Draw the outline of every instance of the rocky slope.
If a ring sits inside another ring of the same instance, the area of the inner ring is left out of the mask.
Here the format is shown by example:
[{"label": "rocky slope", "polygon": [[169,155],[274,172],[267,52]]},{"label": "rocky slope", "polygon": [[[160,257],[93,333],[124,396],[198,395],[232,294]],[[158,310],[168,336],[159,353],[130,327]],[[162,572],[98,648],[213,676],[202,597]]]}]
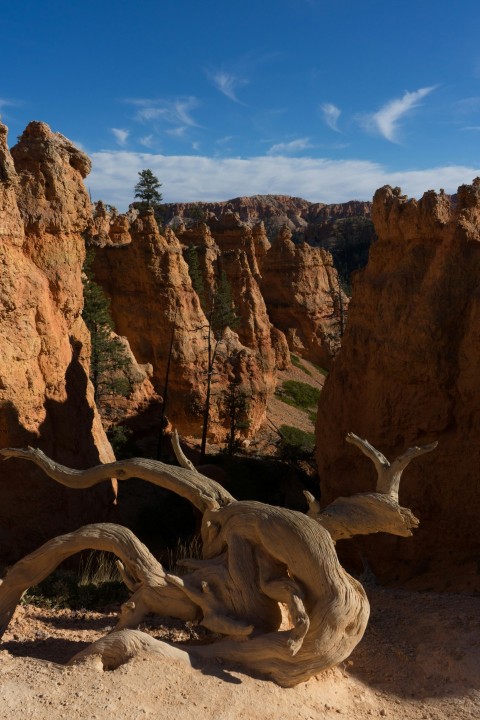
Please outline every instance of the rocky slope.
[{"label": "rocky slope", "polygon": [[368,266],[356,277],[347,330],[340,353],[320,399],[317,429],[318,448],[317,452],[323,503],[328,503],[332,498],[374,488],[371,462],[345,443],[345,434],[350,430],[367,439],[390,458],[412,445],[438,440],[438,449],[409,466],[402,482],[400,501],[421,519],[420,527],[409,541],[376,535],[357,543],[375,573],[387,581],[404,580],[421,573],[423,587],[479,589],[478,558],[479,554],[478,515],[480,508],[478,485],[480,414],[480,376],[478,369],[480,343],[480,179],[469,186],[461,186],[455,203],[444,193],[427,192],[419,202],[401,195],[400,189],[383,188],[375,193],[372,215],[379,238],[372,248]]},{"label": "rocky slope", "polygon": [[[88,381],[89,335],[81,317],[83,298],[81,271],[85,251],[82,235],[90,215],[90,202],[82,180],[90,170],[90,160],[60,134],[51,132],[45,124],[34,122],[29,125],[12,151],[8,152],[6,127],[0,124],[0,224],[2,276],[0,288],[0,447],[36,445],[60,462],[80,467],[111,460],[113,456],[94,404],[92,388]],[[41,473],[21,462],[0,463],[0,545],[2,562],[10,561],[54,535],[92,519],[102,517],[113,500],[113,487],[103,486],[79,495],[46,479]]]}]

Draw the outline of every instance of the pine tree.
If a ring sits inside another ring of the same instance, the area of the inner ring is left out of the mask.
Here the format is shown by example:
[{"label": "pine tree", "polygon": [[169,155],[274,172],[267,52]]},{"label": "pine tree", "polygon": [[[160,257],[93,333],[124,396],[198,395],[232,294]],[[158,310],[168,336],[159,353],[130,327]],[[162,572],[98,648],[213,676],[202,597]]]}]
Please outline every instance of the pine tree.
[{"label": "pine tree", "polygon": [[224,334],[227,327],[235,329],[240,321],[236,313],[230,285],[226,273],[222,270],[216,290],[210,299],[210,308],[207,314],[208,323],[205,327],[206,331],[207,351],[207,385],[204,409],[200,458],[201,463],[205,460],[207,435],[208,431],[211,397],[211,387],[215,364],[220,344],[224,341]]},{"label": "pine tree", "polygon": [[189,271],[189,273],[193,288],[199,297],[202,307],[205,307],[205,287],[201,271],[196,247],[191,243],[188,248],[185,256]]},{"label": "pine tree", "polygon": [[144,209],[153,208],[156,214],[160,210],[162,201],[162,195],[158,190],[162,185],[150,169],[145,169],[138,173],[140,179],[139,180],[135,187],[135,193],[134,197],[139,199],[133,203],[133,206],[140,210]]},{"label": "pine tree", "polygon": [[240,386],[238,380],[231,379],[226,390],[222,392],[223,417],[228,420],[228,430],[225,438],[227,454],[230,456],[240,447],[240,440],[239,431],[247,429],[250,423],[247,416],[249,409],[249,396]]},{"label": "pine tree", "polygon": [[91,347],[90,376],[98,403],[104,395],[127,395],[130,391],[130,383],[124,373],[130,365],[130,361],[119,338],[112,335],[113,323],[110,312],[109,302],[100,286],[94,281],[92,267],[94,256],[93,252],[89,251],[84,264],[84,306],[82,315],[91,336]]}]

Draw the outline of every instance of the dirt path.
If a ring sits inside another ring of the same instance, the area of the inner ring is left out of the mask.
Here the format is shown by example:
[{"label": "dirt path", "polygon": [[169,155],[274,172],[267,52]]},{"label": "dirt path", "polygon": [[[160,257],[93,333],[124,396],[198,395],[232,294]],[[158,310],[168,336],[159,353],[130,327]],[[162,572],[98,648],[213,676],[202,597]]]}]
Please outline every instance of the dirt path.
[{"label": "dirt path", "polygon": [[[367,589],[372,605],[372,617],[363,640],[346,663],[292,689],[284,690],[265,680],[249,677],[235,669],[217,665],[194,669],[143,656],[113,672],[100,672],[93,661],[70,669],[52,663],[67,659],[89,642],[104,634],[113,623],[113,614],[45,610],[27,606],[19,609],[5,637],[0,654],[0,719],[64,720],[139,720],[145,718],[156,720],[233,720],[241,717],[251,720],[329,720],[342,716],[364,720],[374,717],[387,717],[396,720],[478,720],[480,716],[480,597],[418,593],[372,587]],[[192,632],[179,623],[158,621],[148,630],[157,637],[178,641]]]}]

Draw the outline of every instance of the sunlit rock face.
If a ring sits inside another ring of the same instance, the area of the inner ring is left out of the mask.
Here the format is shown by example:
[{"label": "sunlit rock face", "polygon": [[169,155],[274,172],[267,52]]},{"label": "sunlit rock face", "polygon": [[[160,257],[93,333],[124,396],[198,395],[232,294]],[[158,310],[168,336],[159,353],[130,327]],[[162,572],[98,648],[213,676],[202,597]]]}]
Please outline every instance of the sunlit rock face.
[{"label": "sunlit rock face", "polygon": [[[31,122],[10,154],[7,144],[7,129],[0,125],[0,223],[2,276],[0,282],[0,441],[2,447],[31,445],[39,447],[56,460],[79,468],[114,459],[94,405],[92,388],[88,380],[90,339],[82,318],[83,294],[81,276],[84,254],[83,231],[90,215],[90,201],[82,181],[90,169],[90,160],[59,133],[54,133],[43,123]],[[0,465],[0,550],[2,562],[10,561],[54,535],[88,521],[104,517],[114,498],[113,487],[108,483],[79,494],[45,479],[43,474],[28,464],[13,460]]]},{"label": "sunlit rock face", "polygon": [[[128,236],[124,231],[117,243],[113,235],[126,219],[111,218],[112,235],[108,241],[93,230],[89,242],[95,246],[95,276],[111,300],[112,314],[117,332],[127,337],[136,359],[143,364],[148,363],[153,367],[152,382],[157,391],[163,393],[170,355],[167,412],[168,417],[182,433],[200,434],[202,424],[202,410],[205,399],[208,360],[206,336],[210,301],[214,295],[220,267],[227,274],[240,321],[235,329],[227,331],[219,347],[213,375],[210,438],[220,440],[225,438],[225,428],[222,422],[222,404],[229,381],[234,379],[249,398],[249,425],[245,435],[254,434],[265,418],[267,399],[274,391],[276,362],[288,363],[280,338],[275,337],[275,350],[272,341],[272,329],[258,285],[258,271],[252,233],[236,248],[220,248],[206,225],[201,224],[192,229],[179,228],[175,234],[169,228],[161,234],[152,213],[128,219]],[[196,249],[205,284],[203,306],[193,287],[184,254],[192,244]]]},{"label": "sunlit rock face", "polygon": [[284,195],[255,195],[234,198],[223,202],[181,203],[165,204],[165,217],[168,222],[175,218],[181,219],[192,217],[192,210],[196,211],[201,210],[208,223],[212,217],[221,221],[225,215],[236,214],[241,221],[251,226],[263,222],[269,238],[273,238],[283,226],[287,226],[292,232],[305,232],[309,237],[315,235],[315,228],[319,228],[335,219],[359,217],[370,217],[371,203],[367,202],[353,201],[335,204],[313,203],[301,198]]},{"label": "sunlit rock face", "polygon": [[422,522],[411,540],[379,536],[358,541],[375,574],[388,581],[417,579],[419,586],[452,589],[478,587],[479,528],[480,380],[478,365],[480,351],[480,180],[460,188],[454,202],[444,193],[427,192],[419,202],[402,195],[399,189],[384,187],[375,193],[372,214],[379,240],[372,247],[368,265],[355,279],[346,334],[335,364],[321,396],[317,425],[317,453],[323,504],[336,497],[374,488],[374,473],[368,460],[344,442],[348,431],[356,432],[391,458],[410,446],[439,440],[438,449],[409,466],[401,482],[400,503],[411,508]]},{"label": "sunlit rock face", "polygon": [[285,226],[276,237],[261,263],[262,271],[261,288],[272,323],[285,334],[291,351],[325,367],[330,368],[340,343],[338,295],[342,293],[343,305],[347,306],[347,299],[340,288],[338,276],[329,253],[321,248],[314,248],[304,242],[296,245],[292,240],[290,231]]}]

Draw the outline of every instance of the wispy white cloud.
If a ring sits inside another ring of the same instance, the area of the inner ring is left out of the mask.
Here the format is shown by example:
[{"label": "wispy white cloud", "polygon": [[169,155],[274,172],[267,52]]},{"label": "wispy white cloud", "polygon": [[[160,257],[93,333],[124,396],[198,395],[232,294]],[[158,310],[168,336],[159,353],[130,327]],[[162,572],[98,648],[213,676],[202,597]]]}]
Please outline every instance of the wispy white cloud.
[{"label": "wispy white cloud", "polygon": [[338,122],[341,112],[341,111],[338,107],[331,103],[323,103],[320,107],[324,120],[328,127],[329,127],[336,132],[341,132],[338,126]]},{"label": "wispy white cloud", "polygon": [[154,145],[155,143],[155,139],[153,134],[149,134],[143,136],[139,138],[139,143],[145,147],[151,149]]},{"label": "wispy white cloud", "polygon": [[211,70],[206,70],[207,77],[208,77],[216,88],[228,98],[233,101],[240,104],[244,104],[237,96],[236,92],[238,88],[248,84],[248,80],[220,70],[213,71]]},{"label": "wispy white cloud", "polygon": [[391,142],[399,142],[397,137],[400,120],[406,115],[421,104],[421,100],[433,91],[438,86],[429,86],[413,92],[405,92],[402,97],[390,101],[374,113],[365,118],[367,127],[380,133],[383,137]]},{"label": "wispy white cloud", "polygon": [[0,97],[0,121],[4,110],[4,108],[13,107],[21,105],[22,104],[18,101]]},{"label": "wispy white cloud", "polygon": [[302,151],[313,147],[310,142],[310,138],[299,138],[289,142],[285,142],[277,143],[271,146],[267,153],[269,155],[276,155],[289,154]]},{"label": "wispy white cloud", "polygon": [[387,184],[401,187],[408,195],[417,197],[430,188],[444,188],[448,192],[455,192],[458,185],[469,182],[480,173],[480,167],[447,166],[391,172],[379,163],[353,159],[342,160],[262,156],[250,158],[216,158],[199,155],[181,156],[166,156],[157,154],[118,151],[93,153],[93,170],[86,183],[90,188],[95,199],[100,198],[124,210],[133,199],[133,189],[138,179],[138,172],[146,167],[150,168],[163,184],[162,191],[165,201],[215,201],[243,195],[264,194],[283,194],[300,196],[312,201],[331,203],[358,199],[369,200],[377,188]]},{"label": "wispy white cloud", "polygon": [[222,145],[226,144],[232,140],[234,136],[230,135],[228,135],[220,138],[215,141],[217,145]]},{"label": "wispy white cloud", "polygon": [[477,113],[480,109],[480,96],[472,96],[470,97],[464,98],[455,102],[453,108],[456,114],[464,115],[468,115],[473,113]]},{"label": "wispy white cloud", "polygon": [[480,131],[480,126],[465,126],[467,127],[463,127],[462,130],[469,131]]},{"label": "wispy white cloud", "polygon": [[111,128],[111,131],[115,138],[118,144],[123,147],[125,145],[131,131],[125,129],[115,128]]},{"label": "wispy white cloud", "polygon": [[126,102],[135,106],[138,108],[135,119],[143,123],[149,123],[153,121],[162,121],[176,126],[183,125],[191,127],[200,127],[192,115],[192,110],[199,105],[199,101],[193,96],[175,98],[173,100],[158,98],[149,99],[135,98],[126,99]]},{"label": "wispy white cloud", "polygon": [[11,106],[15,104],[14,102],[5,98],[0,98],[0,109],[7,106]]},{"label": "wispy white cloud", "polygon": [[169,136],[180,138],[184,136],[187,130],[187,126],[184,125],[173,128],[168,129],[165,131]]}]

